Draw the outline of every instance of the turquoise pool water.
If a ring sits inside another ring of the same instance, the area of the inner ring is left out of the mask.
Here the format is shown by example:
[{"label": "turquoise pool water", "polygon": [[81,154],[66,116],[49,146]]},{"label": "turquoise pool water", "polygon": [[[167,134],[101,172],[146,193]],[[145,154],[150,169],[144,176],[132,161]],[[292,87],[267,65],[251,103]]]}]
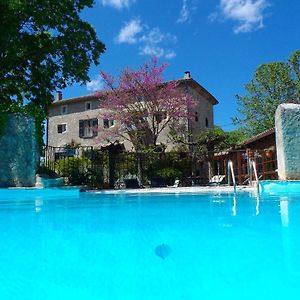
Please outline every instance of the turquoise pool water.
[{"label": "turquoise pool water", "polygon": [[115,195],[80,193],[76,190],[0,190],[0,300],[71,299],[98,300],[151,299],[163,300],[192,299],[298,299],[300,276],[300,193],[263,196],[259,199],[253,194],[240,192],[235,195],[229,193],[189,194],[123,194]]}]

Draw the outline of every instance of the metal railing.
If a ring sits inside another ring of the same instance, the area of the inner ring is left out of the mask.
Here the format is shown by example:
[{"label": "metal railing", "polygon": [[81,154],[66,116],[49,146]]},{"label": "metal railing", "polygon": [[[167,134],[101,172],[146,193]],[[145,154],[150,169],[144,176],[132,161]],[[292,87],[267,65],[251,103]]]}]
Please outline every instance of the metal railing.
[{"label": "metal railing", "polygon": [[254,175],[257,187],[257,191],[259,192],[259,180],[257,171],[256,164],[254,160],[250,159],[249,162],[249,185],[252,186],[253,184],[253,175]]},{"label": "metal railing", "polygon": [[233,164],[233,163],[230,159],[228,162],[227,168],[228,180],[228,184],[230,187],[230,175],[231,177],[233,182],[234,192],[236,192],[236,182],[234,173]]}]

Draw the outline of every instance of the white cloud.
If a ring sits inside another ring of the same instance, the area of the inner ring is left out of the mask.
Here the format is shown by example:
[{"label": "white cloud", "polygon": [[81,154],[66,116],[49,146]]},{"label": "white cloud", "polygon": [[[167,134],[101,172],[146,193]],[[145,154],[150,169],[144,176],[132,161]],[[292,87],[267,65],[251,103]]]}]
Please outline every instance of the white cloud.
[{"label": "white cloud", "polygon": [[131,4],[135,2],[135,0],[101,0],[102,5],[105,6],[110,6],[115,8],[118,9],[128,8]]},{"label": "white cloud", "polygon": [[177,37],[169,33],[164,33],[157,27],[152,29],[142,36],[140,39],[141,42],[145,42],[146,44],[150,44],[154,45],[159,44],[163,42],[175,42],[177,41]]},{"label": "white cloud", "polygon": [[165,50],[163,48],[152,45],[145,45],[141,47],[140,48],[140,54],[143,55],[155,56],[159,58],[165,55]]},{"label": "white cloud", "polygon": [[142,47],[140,47],[140,54],[143,55],[155,56],[159,58],[163,57],[167,59],[171,59],[175,57],[176,55],[176,53],[175,52],[171,50],[167,50],[161,47],[157,46],[146,45]]},{"label": "white cloud", "polygon": [[266,0],[220,0],[219,14],[213,13],[210,18],[212,20],[217,19],[221,15],[226,19],[237,21],[238,25],[234,29],[234,33],[243,33],[252,31],[263,27],[264,11],[268,4]]},{"label": "white cloud", "polygon": [[177,20],[178,23],[184,23],[188,21],[189,21],[190,13],[190,12],[189,8],[187,4],[187,0],[183,0],[183,2],[179,17]]},{"label": "white cloud", "polygon": [[136,19],[134,19],[127,23],[126,23],[124,27],[122,28],[121,28],[120,32],[116,38],[116,42],[119,43],[126,43],[133,44],[137,42],[137,34],[141,32],[143,29],[140,23],[140,20]]},{"label": "white cloud", "polygon": [[174,51],[170,50],[165,53],[165,58],[167,59],[171,59],[175,57],[176,57],[176,53]]},{"label": "white cloud", "polygon": [[157,58],[163,57],[167,59],[170,59],[176,56],[175,52],[174,51],[165,49],[164,45],[171,43],[176,43],[177,39],[177,37],[169,33],[164,33],[157,27],[156,27],[147,32],[140,38],[140,42],[144,44],[140,47],[140,54],[143,55],[147,55],[154,56],[159,57]]},{"label": "white cloud", "polygon": [[177,37],[169,33],[164,33],[157,27],[150,29],[145,25],[141,24],[141,20],[134,19],[125,24],[118,35],[115,39],[117,43],[139,44],[140,55],[147,55],[161,57],[165,57],[166,59],[170,59],[176,56],[175,52],[166,48],[169,44],[173,44],[177,42]]},{"label": "white cloud", "polygon": [[98,77],[94,79],[89,82],[87,82],[86,86],[88,91],[92,91],[93,92],[103,89],[103,81],[101,77],[99,75]]}]

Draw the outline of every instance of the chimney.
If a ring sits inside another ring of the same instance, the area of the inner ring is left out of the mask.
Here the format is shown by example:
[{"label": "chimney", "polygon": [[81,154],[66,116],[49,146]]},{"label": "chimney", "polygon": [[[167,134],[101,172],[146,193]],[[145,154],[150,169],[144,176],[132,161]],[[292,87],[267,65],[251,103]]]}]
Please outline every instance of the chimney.
[{"label": "chimney", "polygon": [[184,71],[184,79],[191,79],[191,75],[190,71],[186,71],[185,73]]},{"label": "chimney", "polygon": [[57,91],[56,94],[56,99],[54,100],[58,101],[62,100],[62,92],[61,91]]}]

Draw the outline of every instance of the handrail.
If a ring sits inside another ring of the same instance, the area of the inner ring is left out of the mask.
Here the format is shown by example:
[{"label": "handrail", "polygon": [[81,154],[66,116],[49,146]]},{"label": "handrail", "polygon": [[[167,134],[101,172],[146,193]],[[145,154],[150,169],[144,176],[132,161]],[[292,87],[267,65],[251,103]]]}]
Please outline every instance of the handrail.
[{"label": "handrail", "polygon": [[254,160],[251,159],[249,163],[250,166],[249,171],[249,185],[252,185],[252,177],[254,172],[254,175],[256,181],[258,194],[259,192],[259,180],[257,172],[256,164]]},{"label": "handrail", "polygon": [[231,175],[233,183],[234,189],[234,194],[236,191],[236,184],[234,172],[233,168],[233,164],[231,160],[230,161],[229,159],[227,168],[228,178],[228,184],[230,187],[230,175]]}]

